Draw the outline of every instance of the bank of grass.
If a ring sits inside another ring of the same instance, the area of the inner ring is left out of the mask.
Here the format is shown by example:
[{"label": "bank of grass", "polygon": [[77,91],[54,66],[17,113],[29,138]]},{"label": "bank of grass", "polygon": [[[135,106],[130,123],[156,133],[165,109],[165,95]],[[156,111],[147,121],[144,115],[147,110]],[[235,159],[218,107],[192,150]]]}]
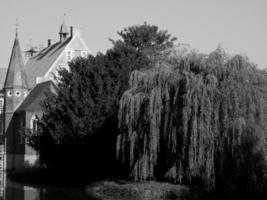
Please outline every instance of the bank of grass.
[{"label": "bank of grass", "polygon": [[85,188],[86,192],[97,199],[114,200],[172,200],[176,199],[181,200],[187,199],[188,200],[203,199],[207,200],[230,199],[236,200],[237,199],[260,199],[258,200],[266,199],[267,195],[267,175],[265,178],[263,189],[263,193],[248,197],[238,195],[226,194],[223,196],[204,192],[203,188],[199,187],[181,185],[163,182],[152,181],[134,182],[129,180],[115,179],[92,178],[89,174],[80,173],[77,171],[54,170],[48,168],[38,167],[28,167],[26,168],[7,172],[9,179],[13,181],[23,183],[30,186],[53,186],[58,187],[65,186],[73,188]]},{"label": "bank of grass", "polygon": [[181,185],[177,185],[168,183],[164,183],[152,181],[140,182],[128,182],[102,181],[89,186],[87,189],[91,194],[95,194],[97,198],[108,200],[144,200],[148,199],[159,200],[165,200],[180,199],[178,200],[188,199],[193,200],[198,199],[202,196],[198,188],[193,188]]},{"label": "bank of grass", "polygon": [[16,182],[24,183],[28,185],[37,186],[55,186],[59,187],[63,186],[74,187],[80,187],[85,188],[87,193],[90,193],[90,196],[94,196],[96,199],[115,200],[137,200],[146,199],[165,200],[180,199],[178,200],[187,199],[193,200],[198,198],[204,193],[198,188],[196,188],[187,186],[161,182],[152,181],[138,182],[133,182],[129,180],[102,179],[93,179],[89,178],[89,175],[83,175],[78,172],[71,171],[67,172],[63,170],[53,170],[48,168],[36,167],[29,167],[21,169],[7,172],[9,179]]}]

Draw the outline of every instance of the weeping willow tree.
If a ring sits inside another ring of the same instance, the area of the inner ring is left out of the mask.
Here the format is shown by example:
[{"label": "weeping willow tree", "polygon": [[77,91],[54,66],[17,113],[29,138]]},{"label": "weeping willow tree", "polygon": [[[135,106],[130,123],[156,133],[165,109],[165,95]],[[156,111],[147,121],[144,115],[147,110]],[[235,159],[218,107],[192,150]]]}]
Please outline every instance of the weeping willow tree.
[{"label": "weeping willow tree", "polygon": [[257,184],[261,181],[264,157],[264,144],[266,124],[267,85],[265,72],[257,69],[246,57],[238,55],[230,58],[220,47],[208,56],[193,52],[179,54],[175,53],[167,59],[158,62],[153,68],[146,70],[133,71],[129,80],[130,89],[125,92],[120,100],[119,119],[119,125],[120,133],[117,139],[117,159],[123,163],[129,174],[135,180],[147,180],[151,179],[168,180],[177,183],[192,183],[193,181],[204,184],[206,189],[211,190],[218,188],[229,190],[227,185],[231,185],[231,190],[238,190],[241,183],[242,188]]}]

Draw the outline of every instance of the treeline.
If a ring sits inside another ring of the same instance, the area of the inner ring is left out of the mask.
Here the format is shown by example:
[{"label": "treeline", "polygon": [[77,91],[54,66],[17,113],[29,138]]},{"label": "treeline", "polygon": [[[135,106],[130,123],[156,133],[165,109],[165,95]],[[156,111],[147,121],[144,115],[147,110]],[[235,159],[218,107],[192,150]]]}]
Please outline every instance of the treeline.
[{"label": "treeline", "polygon": [[245,191],[253,193],[258,192],[263,184],[263,172],[265,156],[265,150],[267,90],[266,72],[258,69],[244,56],[229,56],[220,48],[207,55],[201,54],[187,47],[177,47],[174,42],[176,38],[171,36],[168,32],[159,30],[157,26],[145,24],[138,26],[133,26],[118,32],[121,39],[116,41],[112,40],[113,47],[104,54],[99,54],[85,58],[77,58],[70,63],[70,71],[64,70],[59,71],[58,88],[57,95],[49,94],[43,104],[44,115],[39,121],[39,131],[28,138],[29,144],[39,152],[41,160],[48,167],[63,169],[75,169],[87,172],[97,177],[118,176],[131,177],[135,180],[166,180],[177,183],[202,185],[208,190],[214,190],[224,193],[237,193],[241,191]]}]

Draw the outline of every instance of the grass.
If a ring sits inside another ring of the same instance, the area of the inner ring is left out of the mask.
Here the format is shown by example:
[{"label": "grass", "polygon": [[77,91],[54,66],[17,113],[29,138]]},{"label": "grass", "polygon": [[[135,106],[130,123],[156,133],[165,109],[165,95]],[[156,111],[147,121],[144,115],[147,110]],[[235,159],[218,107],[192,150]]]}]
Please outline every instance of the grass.
[{"label": "grass", "polygon": [[[90,196],[95,197],[95,199],[116,200],[174,200],[176,199],[181,200],[188,199],[192,200],[199,199],[220,199],[219,197],[214,194],[207,194],[199,187],[180,185],[162,182],[151,181],[135,182],[127,180],[105,179],[92,179],[87,175],[80,173],[77,171],[52,170],[48,168],[32,167],[29,167],[14,171],[10,171],[7,173],[10,180],[17,182],[24,183],[27,185],[35,187],[47,187],[58,188],[62,186],[75,189],[76,188]],[[267,195],[267,181],[264,182],[264,193],[259,197],[253,196],[253,199],[266,199]],[[237,199],[237,197],[231,196],[222,199]]]},{"label": "grass", "polygon": [[87,190],[95,194],[98,198],[108,200],[146,200],[150,199],[159,200],[169,200],[180,199],[178,200],[187,199],[193,200],[195,199],[199,199],[200,192],[198,189],[194,189],[186,186],[167,183],[155,182],[156,181],[136,182],[125,182],[105,181],[97,182],[92,185],[88,186]]},{"label": "grass", "polygon": [[48,168],[32,167],[28,167],[26,168],[14,171],[9,171],[8,174],[9,179],[16,182],[25,183],[28,185],[37,186],[54,186],[56,187],[65,186],[85,188],[86,192],[97,199],[114,200],[149,200],[147,199],[160,200],[189,199],[191,200],[198,199],[200,189],[185,186],[159,182],[153,181],[139,182],[135,182],[123,180],[91,180],[87,175],[83,175],[73,171],[69,172],[52,170]]}]

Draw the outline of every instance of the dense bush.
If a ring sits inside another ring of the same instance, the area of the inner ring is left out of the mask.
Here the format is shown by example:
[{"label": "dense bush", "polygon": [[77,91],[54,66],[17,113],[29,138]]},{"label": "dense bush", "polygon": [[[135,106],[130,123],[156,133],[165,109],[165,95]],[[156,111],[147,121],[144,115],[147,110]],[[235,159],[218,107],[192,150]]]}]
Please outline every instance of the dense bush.
[{"label": "dense bush", "polygon": [[254,189],[258,189],[263,177],[264,157],[264,143],[266,129],[267,77],[265,72],[258,69],[243,56],[229,56],[220,48],[207,56],[194,52],[188,52],[179,56],[175,53],[169,57],[168,61],[160,62],[152,69],[131,72],[130,89],[125,92],[120,101],[119,120],[120,135],[117,140],[117,154],[118,158],[128,170],[128,174],[137,180],[159,179],[188,184],[193,182],[203,184],[207,190],[217,189],[225,193],[235,193],[241,190],[255,192]]}]

